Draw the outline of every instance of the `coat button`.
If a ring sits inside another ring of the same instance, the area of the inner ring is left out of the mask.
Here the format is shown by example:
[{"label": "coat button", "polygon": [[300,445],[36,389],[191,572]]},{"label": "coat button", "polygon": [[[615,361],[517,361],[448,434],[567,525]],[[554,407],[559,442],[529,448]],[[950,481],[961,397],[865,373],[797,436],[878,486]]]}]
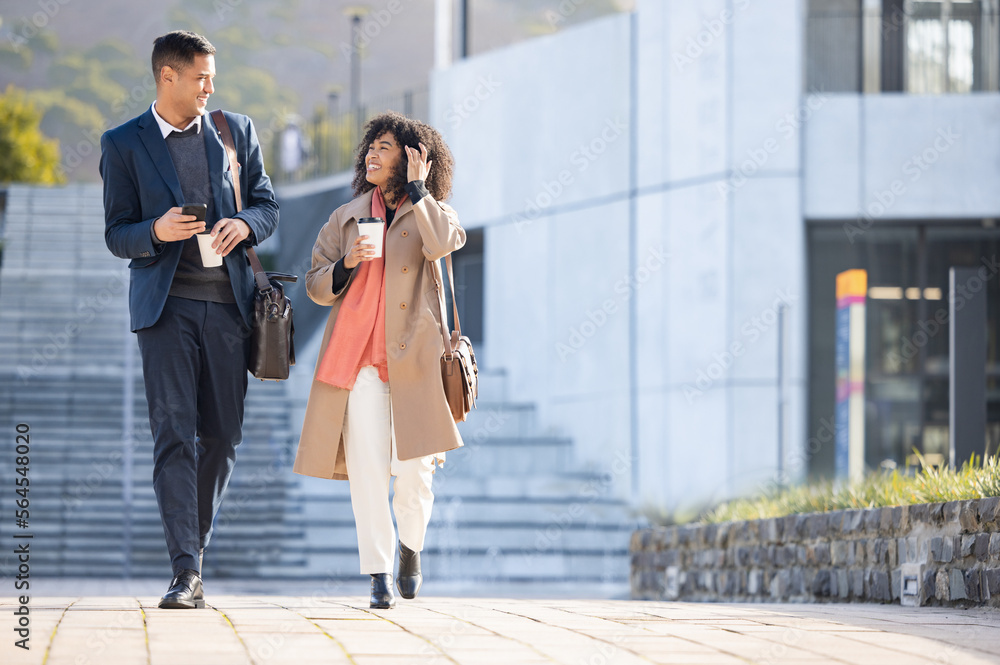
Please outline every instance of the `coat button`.
[{"label": "coat button", "polygon": [[405,230],[401,232],[401,236],[405,238],[406,237],[408,236],[408,231]]},{"label": "coat button", "polygon": [[404,343],[400,343],[399,346],[400,350],[405,350],[406,346],[406,344]]},{"label": "coat button", "polygon": [[407,308],[407,304],[405,302],[401,302],[403,303],[400,303],[400,309],[404,310]]},{"label": "coat button", "polygon": [[403,266],[401,270],[402,273],[408,273],[408,269],[409,270],[407,266]]}]

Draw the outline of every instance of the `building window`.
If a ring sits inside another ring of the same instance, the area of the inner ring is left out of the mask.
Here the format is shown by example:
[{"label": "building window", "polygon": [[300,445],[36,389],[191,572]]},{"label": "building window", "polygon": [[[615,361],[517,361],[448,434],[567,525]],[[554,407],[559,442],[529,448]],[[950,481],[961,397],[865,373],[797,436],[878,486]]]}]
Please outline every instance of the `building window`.
[{"label": "building window", "polygon": [[[939,310],[948,310],[948,275],[950,266],[995,266],[1000,257],[1000,229],[950,223],[896,225],[881,223],[850,240],[841,224],[810,224],[809,229],[809,436],[829,430],[835,407],[835,281],[837,273],[857,267],[868,271],[868,293],[866,319],[866,463],[870,468],[915,462],[914,450],[935,462],[948,460],[948,362],[950,338],[948,328],[934,322]],[[996,452],[1000,431],[1000,276],[994,272],[986,282],[988,327],[987,370],[987,438],[983,449]],[[833,445],[831,440],[811,459],[811,473],[830,477],[834,469]]]},{"label": "building window", "polygon": [[861,25],[859,0],[810,0],[806,31],[806,78],[808,90],[828,92],[858,92],[861,88],[860,76],[861,70]]},{"label": "building window", "polygon": [[469,337],[473,345],[482,345],[483,340],[484,318],[483,300],[484,296],[484,234],[482,229],[467,230],[467,241],[464,247],[453,254],[453,264],[456,289],[459,293],[458,306],[463,335]]},{"label": "building window", "polygon": [[917,94],[967,93],[977,91],[997,91],[1000,66],[1000,21],[998,17],[998,0],[849,0],[810,0],[807,27],[806,83],[809,91],[907,92]]},{"label": "building window", "polygon": [[[996,23],[996,14],[988,11],[990,2],[963,0],[908,1],[908,11],[904,14],[905,44],[905,68],[903,74],[906,92],[929,94],[952,93],[965,93],[983,89],[983,77],[975,75],[992,63],[984,61],[977,68],[977,52],[983,49],[979,39],[991,37],[991,33],[983,30],[984,24]],[[995,29],[992,33],[995,45]]]}]

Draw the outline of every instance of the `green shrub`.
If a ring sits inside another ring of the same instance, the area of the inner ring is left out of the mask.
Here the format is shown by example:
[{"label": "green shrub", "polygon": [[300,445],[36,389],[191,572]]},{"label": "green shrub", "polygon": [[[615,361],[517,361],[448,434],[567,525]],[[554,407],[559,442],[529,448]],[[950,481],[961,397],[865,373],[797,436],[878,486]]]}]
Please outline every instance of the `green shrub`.
[{"label": "green shrub", "polygon": [[975,459],[956,470],[928,465],[920,456],[921,468],[874,472],[855,485],[825,482],[773,491],[761,496],[735,500],[719,505],[701,518],[703,522],[710,523],[778,517],[793,514],[953,501],[1000,495],[1000,456],[993,456],[984,460]]}]

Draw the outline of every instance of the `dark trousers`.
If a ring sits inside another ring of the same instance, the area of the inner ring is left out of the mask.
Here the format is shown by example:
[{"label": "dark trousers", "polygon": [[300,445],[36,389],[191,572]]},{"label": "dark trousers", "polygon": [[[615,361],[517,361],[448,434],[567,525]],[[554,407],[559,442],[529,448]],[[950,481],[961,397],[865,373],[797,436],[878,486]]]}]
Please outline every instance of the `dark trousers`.
[{"label": "dark trousers", "polygon": [[169,296],[157,324],[137,332],[154,446],[153,482],[174,575],[185,569],[198,569],[198,554],[210,541],[214,521],[236,460],[236,448],[241,441],[245,398],[248,382],[249,334],[236,305],[192,300]]}]

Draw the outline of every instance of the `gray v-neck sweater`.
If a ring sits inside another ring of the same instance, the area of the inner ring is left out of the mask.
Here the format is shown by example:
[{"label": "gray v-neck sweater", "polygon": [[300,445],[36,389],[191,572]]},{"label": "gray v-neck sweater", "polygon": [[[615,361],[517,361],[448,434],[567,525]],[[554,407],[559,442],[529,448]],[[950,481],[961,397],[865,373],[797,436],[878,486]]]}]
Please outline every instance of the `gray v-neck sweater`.
[{"label": "gray v-neck sweater", "polygon": [[[166,137],[166,144],[181,186],[185,204],[198,204],[203,203],[207,205],[206,218],[209,231],[216,220],[204,136],[193,127],[183,132],[174,132]],[[196,236],[184,241],[181,257],[168,295],[195,300],[228,303],[236,302],[226,266],[207,268],[203,266]]]}]

